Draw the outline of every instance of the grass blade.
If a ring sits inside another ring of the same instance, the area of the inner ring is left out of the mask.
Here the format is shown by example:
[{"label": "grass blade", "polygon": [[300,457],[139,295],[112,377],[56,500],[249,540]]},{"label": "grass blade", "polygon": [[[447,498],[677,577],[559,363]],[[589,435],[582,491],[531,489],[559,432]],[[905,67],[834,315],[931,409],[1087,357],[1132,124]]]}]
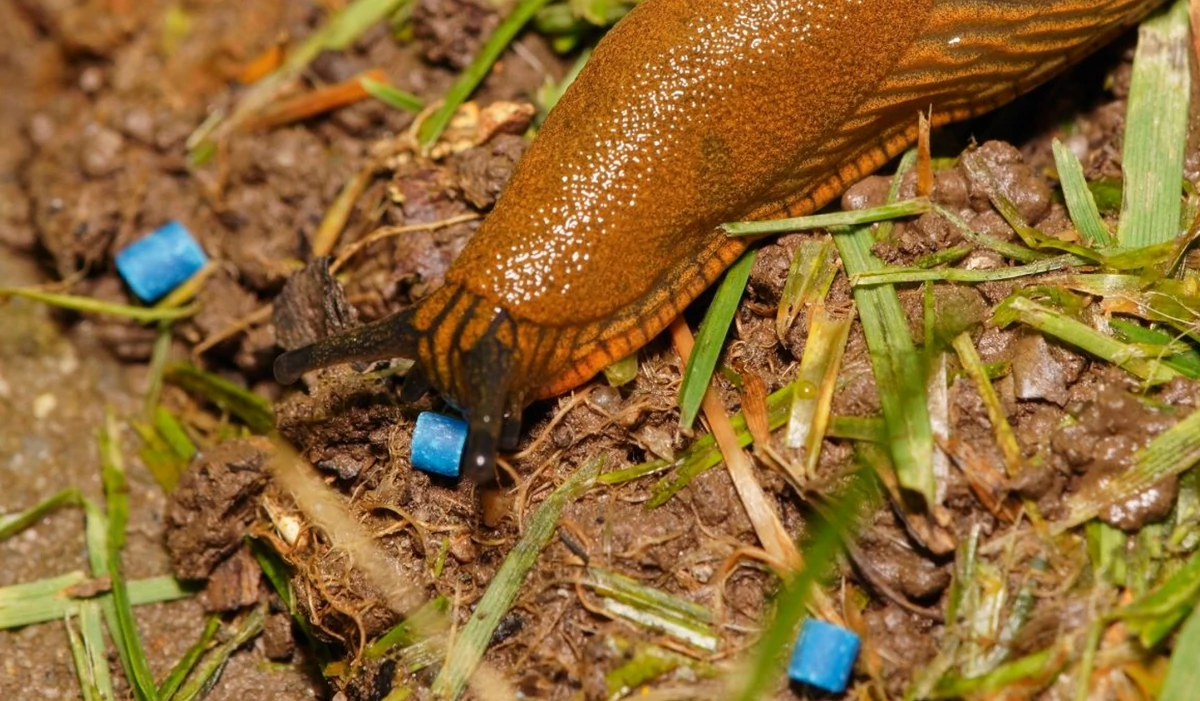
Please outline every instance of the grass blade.
[{"label": "grass blade", "polygon": [[1142,23],[1133,66],[1126,119],[1127,128],[1122,156],[1125,188],[1117,238],[1121,247],[1136,248],[1167,241],[1176,237],[1180,231],[1181,196],[1190,86],[1188,47],[1188,0],[1176,0],[1168,10]]},{"label": "grass blade", "polygon": [[927,198],[916,198],[859,210],[850,210],[792,218],[761,221],[726,223],[720,227],[729,237],[754,236],[818,229],[851,227],[922,214],[931,211],[932,206]]},{"label": "grass blade", "polygon": [[1200,667],[1197,663],[1200,658],[1200,609],[1194,609],[1184,626],[1175,645],[1170,664],[1159,701],[1192,701],[1196,696],[1196,690],[1200,688]]},{"label": "grass blade", "polygon": [[702,606],[651,587],[619,574],[590,566],[588,573],[591,579],[589,583],[602,598],[602,605],[606,611],[642,626],[661,632],[698,648],[712,652],[716,651],[719,641],[712,629],[713,616],[710,610]]},{"label": "grass blade", "polygon": [[892,284],[934,281],[969,283],[978,283],[1016,278],[1046,273],[1074,266],[1086,265],[1090,262],[1075,255],[1068,254],[1039,260],[1023,265],[1006,267],[989,270],[981,270],[957,268],[933,269],[884,267],[879,269],[864,272],[851,277],[851,284],[856,287],[883,284]]},{"label": "grass blade", "polygon": [[756,701],[768,697],[767,690],[775,686],[786,651],[790,651],[796,639],[796,633],[813,594],[813,590],[833,564],[867,494],[867,476],[861,471],[850,476],[842,492],[817,519],[810,522],[810,536],[802,549],[804,568],[784,581],[768,625],[754,646],[742,670],[730,679],[729,693],[723,697],[745,701]]},{"label": "grass blade", "polygon": [[[894,287],[883,285],[872,288],[855,288],[853,292],[866,339],[889,437],[890,448],[900,485],[923,496],[928,505],[934,502],[933,438],[928,406],[924,367],[911,336],[908,325]],[[837,234],[834,238],[848,275],[853,276],[884,268],[884,264],[870,252],[875,241],[869,228],[858,228],[849,233]],[[911,167],[912,156],[910,151],[893,181],[893,198],[903,172]],[[886,222],[880,229],[891,229]]]},{"label": "grass blade", "polygon": [[982,362],[968,332],[964,332],[953,340],[953,346],[964,369],[974,384],[984,404],[1010,478],[1016,478],[1022,469],[1023,457],[1019,443],[1010,424],[999,396],[987,375]]},{"label": "grass blade", "polygon": [[462,693],[484,654],[496,627],[512,606],[527,575],[553,534],[563,508],[593,485],[603,460],[597,457],[579,469],[544,500],[532,517],[521,539],[511,551],[476,606],[475,613],[462,628],[433,685],[434,695],[446,699],[457,699]]},{"label": "grass blade", "polygon": [[83,497],[77,488],[68,488],[57,493],[19,514],[7,515],[0,517],[0,541],[12,536],[35,523],[48,513],[62,506],[81,506]]},{"label": "grass blade", "polygon": [[679,402],[680,408],[680,425],[685,428],[691,427],[700,408],[704,395],[708,388],[731,324],[744,291],[756,256],[754,251],[749,251],[728,269],[698,330],[696,343],[687,362],[680,388]]},{"label": "grass blade", "polygon": [[259,606],[243,618],[236,626],[231,636],[221,644],[210,651],[196,668],[193,675],[179,690],[171,701],[193,701],[204,697],[216,682],[232,654],[240,647],[261,633],[266,615],[266,606]]},{"label": "grass blade", "polygon": [[417,96],[394,87],[389,83],[377,80],[369,76],[364,76],[359,79],[364,90],[373,97],[396,109],[414,113],[418,113],[424,108],[424,104]]},{"label": "grass blade", "polygon": [[469,96],[489,72],[495,62],[525,25],[550,0],[520,0],[491,35],[470,65],[459,76],[446,95],[441,106],[419,128],[419,140],[423,148],[427,149],[437,141],[458,108]]},{"label": "grass blade", "polygon": [[158,687],[158,697],[163,701],[170,701],[188,676],[195,667],[220,629],[220,619],[214,616],[208,619],[198,641],[189,648],[172,669],[165,680]]},{"label": "grass blade", "polygon": [[106,423],[100,434],[101,467],[107,507],[108,523],[106,546],[108,572],[111,582],[111,598],[106,603],[111,604],[111,616],[109,620],[109,630],[122,660],[135,697],[140,701],[157,701],[158,695],[132,611],[132,603],[120,563],[120,553],[125,541],[125,529],[128,521],[129,497],[122,457],[120,451],[118,430],[115,417],[106,411]]},{"label": "grass blade", "polygon": [[829,260],[834,249],[832,241],[828,236],[819,241],[803,241],[795,252],[781,296],[776,317],[776,336],[782,341],[803,307],[824,300],[837,272],[837,265]]},{"label": "grass blade", "polygon": [[274,417],[271,403],[263,397],[213,374],[204,372],[189,364],[179,363],[168,368],[165,376],[166,380],[190,392],[200,395],[220,408],[235,415],[254,431],[260,434],[267,434],[274,430]]},{"label": "grass blade", "polygon": [[140,307],[109,302],[90,297],[50,292],[32,288],[20,288],[0,287],[0,299],[7,297],[21,297],[45,303],[57,307],[74,311],[126,318],[143,323],[174,320],[190,316],[198,310],[198,305],[175,308],[162,308]]},{"label": "grass blade", "polygon": [[1179,474],[1195,466],[1200,460],[1200,410],[1190,414],[1176,425],[1154,438],[1148,446],[1138,453],[1133,467],[1105,482],[1103,491],[1099,493],[1090,492],[1075,494],[1067,501],[1068,515],[1064,520],[1054,524],[1054,531],[1059,532],[1086,522],[1111,505],[1131,498],[1168,477]]},{"label": "grass blade", "polygon": [[[796,381],[798,387],[812,388],[811,392],[793,391],[785,443],[790,448],[800,450],[805,474],[792,474],[798,485],[815,476],[821,448],[828,429],[832,400],[854,316],[853,312],[843,316],[832,316],[821,303],[812,309],[810,328]],[[783,464],[791,472],[793,464],[789,461]]]},{"label": "grass blade", "polygon": [[1112,236],[1104,222],[1091,192],[1088,188],[1081,164],[1075,154],[1057,139],[1052,142],[1053,153],[1060,180],[1062,190],[1071,219],[1079,233],[1094,247],[1107,247],[1113,245],[1114,241]]},{"label": "grass blade", "polygon": [[1090,326],[1016,293],[996,308],[993,321],[1002,328],[1017,320],[1120,367],[1151,384],[1162,384],[1172,379],[1179,374],[1157,358],[1150,358],[1135,347],[1108,336]]}]

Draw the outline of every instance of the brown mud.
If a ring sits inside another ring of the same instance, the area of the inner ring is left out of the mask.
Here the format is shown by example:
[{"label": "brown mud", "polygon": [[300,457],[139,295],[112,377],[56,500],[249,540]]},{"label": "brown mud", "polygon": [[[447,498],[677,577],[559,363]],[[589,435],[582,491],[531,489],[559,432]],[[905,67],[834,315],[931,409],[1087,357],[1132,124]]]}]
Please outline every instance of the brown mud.
[{"label": "brown mud", "polygon": [[[170,218],[184,221],[219,266],[199,295],[203,311],[173,328],[177,358],[270,303],[274,311],[193,358],[205,368],[273,399],[278,428],[344,497],[349,510],[425,597],[446,596],[454,624],[463,624],[542,498],[578,467],[603,455],[606,471],[680,454],[695,436],[678,428],[679,358],[660,340],[641,352],[637,379],[616,390],[600,379],[568,396],[531,407],[499,511],[482,518],[475,487],[413,472],[407,458],[415,414],[442,404],[430,396],[409,407],[398,402],[399,376],[385,364],[311,372],[297,389],[281,389],[270,380],[270,362],[279,351],[406,306],[435,288],[478,221],[406,233],[368,245],[333,276],[312,255],[315,234],[343,184],[373,161],[380,164],[347,222],[338,251],[382,227],[428,224],[488,211],[524,148],[523,138],[488,127],[489,104],[530,101],[545,81],[561,78],[569,62],[532,33],[506,54],[475,97],[485,113],[465,120],[441,159],[418,158],[402,144],[412,116],[368,100],[298,124],[231,137],[213,163],[197,167],[186,159],[186,139],[211,111],[231,106],[240,68],[279,39],[306,37],[333,3],[219,1],[191,4],[17,0],[0,4],[0,36],[11,60],[0,61],[0,133],[16,135],[0,144],[0,286],[72,279],[71,292],[131,303],[112,266],[113,253]],[[777,584],[764,569],[742,561],[725,577],[738,552],[758,540],[726,471],[706,471],[662,508],[645,509],[652,478],[593,490],[565,509],[560,534],[542,554],[485,660],[528,698],[607,698],[606,675],[629,658],[636,642],[664,642],[642,629],[595,614],[577,585],[584,561],[717,610],[722,652],[667,673],[667,683],[686,683],[750,645]],[[262,470],[267,444],[255,437],[219,441],[202,430],[201,453],[169,501],[136,458],[136,436],[128,435],[133,507],[125,570],[133,578],[167,573],[210,582],[202,597],[137,610],[156,676],[161,676],[200,632],[206,610],[231,611],[273,597],[242,545],[247,533],[270,539],[293,569],[294,598],[321,640],[350,660],[397,621],[386,603],[317,532],[280,539],[277,515],[290,507]],[[1018,282],[934,286],[937,338],[925,339],[922,292],[914,286],[901,293],[916,342],[943,346],[968,329],[985,363],[1006,364],[995,384],[1030,470],[1006,489],[1036,503],[1045,518],[1061,515],[1064,496],[1096,486],[1128,466],[1134,452],[1197,406],[1200,388],[1181,379],[1147,396],[1128,375],[1027,331],[989,327],[992,307],[1018,286],[1038,283],[1025,277]],[[108,404],[125,416],[139,411],[156,330],[124,321],[51,312],[32,303],[12,299],[0,307],[0,513],[15,512],[67,486],[101,495],[95,436]],[[973,156],[985,160],[1026,221],[1053,235],[1071,226],[1050,174],[1049,141],[1066,119],[1089,176],[1118,176],[1128,40],[1002,113],[940,135],[940,155],[957,156],[969,136],[1004,135],[1021,146],[984,138]],[[871,515],[840,575],[871,597],[860,614],[872,675],[888,693],[898,694],[938,651],[954,555],[916,542],[890,507]],[[303,77],[308,85],[331,84],[380,66],[395,86],[436,100],[497,22],[487,2],[420,0],[413,11],[410,40],[398,41],[379,26],[345,51],[322,54]],[[382,698],[395,680],[420,688],[432,679],[429,669],[408,677],[385,665],[370,665],[356,678],[324,686],[289,619],[276,613],[263,636],[234,657],[209,699]],[[721,363],[776,390],[793,379],[809,328],[803,315],[778,339],[774,314],[794,251],[807,235],[790,235],[763,245]],[[0,635],[0,695],[16,698],[78,698],[62,625],[46,624]],[[0,586],[84,568],[82,518],[65,510],[0,545]],[[937,172],[933,198],[990,236],[1013,242],[1017,235],[990,205],[985,188],[960,165]],[[956,545],[976,529],[988,540],[1012,537],[1016,526],[981,503],[961,472],[952,469],[943,485],[946,535]],[[963,453],[1002,466],[985,406],[972,381],[956,374],[949,387],[950,429]],[[934,213],[900,224],[875,253],[896,266],[963,243],[956,229]],[[880,410],[861,327],[852,330],[833,414],[869,417]],[[1033,652],[1084,615],[1077,600],[1039,598],[1023,643]],[[779,473],[760,462],[755,473],[793,537],[804,532],[808,508]],[[1164,517],[1177,489],[1172,481],[1102,516],[1127,531]],[[812,490],[842,481],[854,457],[847,443],[829,439]],[[889,179],[863,180],[842,197],[847,209],[882,203]],[[959,265],[983,270],[1008,264],[998,254],[976,249]],[[741,392],[720,373],[716,382],[728,410],[741,409]],[[839,276],[832,299],[849,301],[849,283]],[[520,134],[530,113],[500,119]],[[1042,586],[1053,591],[1069,574],[1054,572]],[[193,406],[170,390],[163,402]],[[1037,125],[1013,133],[1003,121]]]}]

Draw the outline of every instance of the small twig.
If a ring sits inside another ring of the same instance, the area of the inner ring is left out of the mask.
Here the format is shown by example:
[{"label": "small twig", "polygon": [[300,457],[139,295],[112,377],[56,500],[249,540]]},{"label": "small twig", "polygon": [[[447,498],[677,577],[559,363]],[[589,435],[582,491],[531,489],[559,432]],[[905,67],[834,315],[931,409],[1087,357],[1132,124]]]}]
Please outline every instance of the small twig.
[{"label": "small twig", "polygon": [[220,331],[208,337],[193,348],[192,355],[196,359],[211,348],[248,329],[255,324],[265,321],[271,316],[273,305],[268,304],[259,308],[247,315],[235,321]]},{"label": "small twig", "polygon": [[395,227],[386,227],[378,229],[362,239],[350,245],[342,251],[330,266],[330,274],[336,274],[348,260],[369,245],[387,238],[414,232],[438,229],[453,225],[480,219],[482,215],[475,213],[469,213],[433,222]]}]

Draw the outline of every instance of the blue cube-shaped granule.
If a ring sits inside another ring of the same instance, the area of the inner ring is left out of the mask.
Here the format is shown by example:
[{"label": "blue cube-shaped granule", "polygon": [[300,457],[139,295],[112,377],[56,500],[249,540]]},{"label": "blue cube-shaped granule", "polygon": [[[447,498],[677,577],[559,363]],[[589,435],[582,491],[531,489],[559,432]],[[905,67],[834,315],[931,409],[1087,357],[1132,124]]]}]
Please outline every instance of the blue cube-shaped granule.
[{"label": "blue cube-shaped granule", "polygon": [[176,221],[171,221],[118,252],[114,260],[119,273],[136,296],[144,302],[151,303],[160,299],[198,272],[208,262],[205,253],[184,225]]},{"label": "blue cube-shaped granule", "polygon": [[412,437],[411,461],[414,467],[425,472],[445,477],[456,478],[460,475],[460,463],[467,436],[467,424],[461,419],[431,412],[422,412],[418,416]]},{"label": "blue cube-shaped granule", "polygon": [[819,689],[833,693],[843,693],[847,688],[860,647],[860,636],[849,630],[817,619],[809,618],[804,621],[788,667],[789,678],[794,681],[807,684]]}]

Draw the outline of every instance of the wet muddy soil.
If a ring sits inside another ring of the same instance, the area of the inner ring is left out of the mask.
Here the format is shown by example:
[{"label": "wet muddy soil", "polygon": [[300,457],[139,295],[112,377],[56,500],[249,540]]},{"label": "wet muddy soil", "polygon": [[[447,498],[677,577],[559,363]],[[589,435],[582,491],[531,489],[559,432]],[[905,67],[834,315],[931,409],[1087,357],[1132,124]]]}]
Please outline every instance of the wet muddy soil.
[{"label": "wet muddy soil", "polygon": [[[114,253],[167,220],[184,221],[216,264],[199,293],[200,313],[172,327],[172,355],[270,399],[278,429],[314,467],[405,580],[426,598],[446,597],[453,625],[462,626],[542,499],[581,465],[602,457],[605,472],[680,455],[698,435],[678,428],[679,359],[662,339],[640,353],[637,378],[617,389],[599,380],[528,411],[523,442],[507,461],[513,473],[481,508],[476,488],[412,471],[408,461],[413,420],[440,401],[399,402],[404,363],[319,370],[286,390],[270,379],[276,353],[401,308],[431,291],[493,203],[526,145],[523,136],[544,83],[561,79],[574,57],[556,55],[543,38],[530,33],[502,58],[433,158],[418,156],[406,140],[414,116],[368,99],[307,121],[230,137],[208,163],[189,161],[188,135],[247,90],[237,79],[264,50],[307,37],[336,2],[129,3],[1,1],[0,133],[16,135],[0,144],[0,286],[69,280],[69,292],[121,303],[134,302],[113,270]],[[294,511],[264,466],[272,447],[263,437],[218,430],[230,416],[168,387],[163,403],[188,412],[201,452],[169,497],[139,460],[136,435],[125,435],[134,508],[124,566],[132,578],[172,572],[209,585],[200,597],[137,610],[155,676],[161,676],[198,636],[207,610],[232,615],[260,600],[275,606],[267,631],[232,659],[209,699],[384,698],[395,683],[422,689],[433,674],[374,662],[356,668],[368,643],[399,622],[387,603],[317,531],[280,527]],[[880,690],[897,695],[938,653],[955,548],[972,534],[1003,543],[1022,532],[1005,505],[1023,499],[1051,521],[1062,515],[1064,498],[1119,474],[1146,443],[1195,408],[1200,388],[1182,379],[1146,395],[1127,374],[1016,326],[1001,330],[986,323],[995,305],[1032,278],[1013,282],[932,286],[937,324],[925,325],[923,291],[914,285],[900,293],[916,342],[942,348],[968,330],[984,362],[1000,369],[994,382],[1029,470],[986,500],[960,469],[944,474],[937,520],[922,532],[885,505],[869,516],[839,575],[843,591],[867,594],[851,617],[867,641],[866,667]],[[594,489],[570,505],[484,659],[526,698],[607,698],[609,675],[649,641],[681,651],[684,660],[663,677],[668,686],[698,683],[750,645],[778,583],[766,569],[739,557],[759,541],[725,469],[703,473],[659,509],[645,508],[656,478]],[[112,318],[53,312],[31,302],[10,300],[0,307],[0,513],[17,511],[70,485],[97,499],[101,492],[95,436],[107,406],[123,417],[140,412],[158,329]],[[1049,138],[1065,134],[1091,177],[1118,174],[1129,40],[996,116],[939,135],[939,156],[956,157],[974,136],[979,145],[966,156],[985,163],[1026,222],[1052,235],[1072,229],[1050,169]],[[498,21],[488,2],[420,0],[397,38],[384,25],[370,30],[347,49],[318,56],[299,82],[310,90],[380,67],[394,85],[432,102],[440,96]],[[805,313],[780,335],[774,317],[793,255],[810,235],[789,235],[763,245],[721,362],[737,371],[716,377],[726,408],[741,410],[745,375],[776,391],[793,380],[808,338]],[[578,583],[585,564],[627,576],[718,612],[720,651],[713,656],[598,612]],[[0,691],[12,698],[78,698],[62,625],[44,624],[0,635]],[[84,568],[82,516],[62,510],[0,546],[0,587]],[[753,469],[791,537],[803,535],[812,504],[800,497],[843,482],[856,459],[848,442],[829,438],[812,483],[799,492],[764,459]],[[948,412],[955,459],[1004,471],[986,407],[973,381],[950,372]],[[981,233],[1014,242],[1017,235],[991,205],[986,187],[960,163],[937,172],[932,197]],[[331,685],[321,682],[315,659],[246,550],[247,535],[274,546],[290,568],[292,594],[315,639],[344,664]],[[903,222],[874,252],[889,264],[906,265],[965,242],[956,228],[935,213]],[[834,416],[872,417],[880,407],[861,328],[854,325],[833,404]],[[1101,515],[1127,532],[1163,518],[1176,500],[1173,480]],[[328,210],[348,181],[368,173],[330,258],[315,256]],[[1070,600],[1044,597],[1033,606],[1043,645],[1070,622]],[[856,184],[841,200],[848,210],[882,203],[890,181],[881,175]],[[999,254],[977,248],[959,264],[980,271],[1009,264]],[[1013,556],[1024,562],[1049,556],[1031,539]],[[348,254],[356,243],[386,227],[406,229]],[[851,299],[844,275],[834,282],[833,301]],[[1043,584],[1051,592],[1071,575],[1062,571]]]}]

